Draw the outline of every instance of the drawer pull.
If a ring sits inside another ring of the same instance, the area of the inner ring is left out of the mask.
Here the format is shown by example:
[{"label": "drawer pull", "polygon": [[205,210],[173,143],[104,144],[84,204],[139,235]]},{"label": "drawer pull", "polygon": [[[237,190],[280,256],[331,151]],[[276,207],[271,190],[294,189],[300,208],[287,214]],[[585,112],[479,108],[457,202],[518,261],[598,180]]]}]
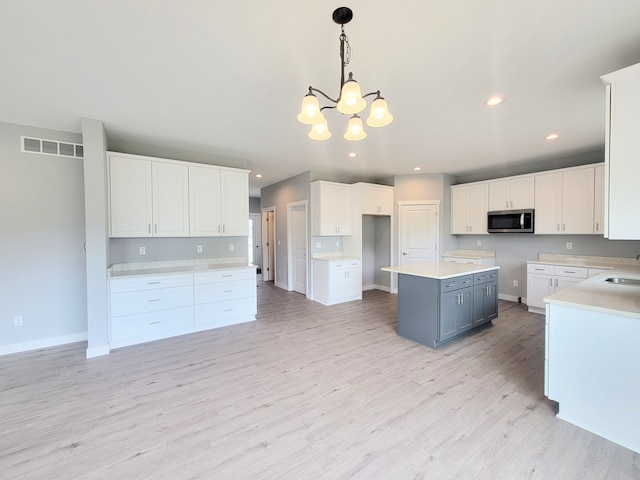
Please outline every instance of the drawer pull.
[{"label": "drawer pull", "polygon": [[147,302],[156,302],[161,301],[161,299],[151,299]]},{"label": "drawer pull", "polygon": [[160,324],[163,322],[161,321],[152,321],[154,322],[150,322],[149,325]]},{"label": "drawer pull", "polygon": [[232,290],[227,290],[223,291],[223,293],[230,293],[234,291]]},{"label": "drawer pull", "polygon": [[539,271],[545,271],[545,269],[541,268],[534,268],[534,270]]},{"label": "drawer pull", "polygon": [[223,275],[223,277],[230,277],[234,276],[231,274],[227,274],[229,275]]},{"label": "drawer pull", "polygon": [[153,281],[155,282],[149,282],[146,284],[150,285],[159,284],[162,282],[158,281]]},{"label": "drawer pull", "polygon": [[449,284],[445,287],[452,287],[456,285],[455,283],[450,283],[452,284]]},{"label": "drawer pull", "polygon": [[232,309],[225,309],[227,310],[223,310],[223,312],[230,312],[234,310]]},{"label": "drawer pull", "polygon": [[564,270],[563,273],[574,274],[578,272],[574,271]]}]

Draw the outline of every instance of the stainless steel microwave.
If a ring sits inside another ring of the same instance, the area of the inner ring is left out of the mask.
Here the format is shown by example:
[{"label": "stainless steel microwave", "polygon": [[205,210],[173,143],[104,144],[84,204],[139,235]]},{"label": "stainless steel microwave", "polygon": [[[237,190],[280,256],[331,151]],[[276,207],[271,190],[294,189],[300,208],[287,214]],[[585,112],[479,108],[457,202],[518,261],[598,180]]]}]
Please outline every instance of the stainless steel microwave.
[{"label": "stainless steel microwave", "polygon": [[508,233],[512,232],[519,233],[534,233],[534,209],[524,209],[520,210],[493,211],[488,212],[488,233]]}]

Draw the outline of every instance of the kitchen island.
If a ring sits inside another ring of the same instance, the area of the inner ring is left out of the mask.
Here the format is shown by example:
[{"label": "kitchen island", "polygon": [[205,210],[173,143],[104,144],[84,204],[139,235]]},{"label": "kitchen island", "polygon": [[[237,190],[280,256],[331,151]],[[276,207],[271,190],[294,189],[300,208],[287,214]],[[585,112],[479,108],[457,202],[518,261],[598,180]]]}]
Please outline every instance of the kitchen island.
[{"label": "kitchen island", "polygon": [[491,325],[491,320],[497,317],[498,267],[494,266],[440,262],[425,264],[416,264],[381,268],[382,270],[398,274],[398,334],[406,338],[435,349],[443,346],[461,337],[478,331]]},{"label": "kitchen island", "polygon": [[546,297],[545,354],[545,395],[559,404],[558,417],[634,451],[640,453],[640,320],[640,286],[611,282],[606,279],[623,278],[640,280],[640,268],[618,267]]}]

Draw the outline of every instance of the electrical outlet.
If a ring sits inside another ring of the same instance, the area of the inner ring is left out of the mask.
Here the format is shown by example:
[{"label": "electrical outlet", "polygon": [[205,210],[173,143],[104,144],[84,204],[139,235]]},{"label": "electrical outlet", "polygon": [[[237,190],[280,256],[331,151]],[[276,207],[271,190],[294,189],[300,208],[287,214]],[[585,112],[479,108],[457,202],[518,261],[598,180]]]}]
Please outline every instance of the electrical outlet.
[{"label": "electrical outlet", "polygon": [[479,246],[477,247],[481,246],[482,243],[481,240],[477,240],[476,242],[476,246]]},{"label": "electrical outlet", "polygon": [[229,251],[232,252],[233,252],[235,248],[234,244],[229,244]]},{"label": "electrical outlet", "polygon": [[201,253],[203,252],[203,248],[202,245],[197,245],[197,253]]},{"label": "electrical outlet", "polygon": [[142,246],[143,247],[139,247],[139,254],[142,255],[146,255],[146,247]]},{"label": "electrical outlet", "polygon": [[567,250],[571,250],[573,247],[572,242],[566,242],[566,248]]},{"label": "electrical outlet", "polygon": [[17,327],[23,326],[23,316],[15,316],[14,319],[14,326]]},{"label": "electrical outlet", "polygon": [[322,243],[320,242],[316,242],[316,248],[322,248]]},{"label": "electrical outlet", "polygon": [[514,287],[518,287],[519,283],[518,280],[513,280],[513,285]]}]

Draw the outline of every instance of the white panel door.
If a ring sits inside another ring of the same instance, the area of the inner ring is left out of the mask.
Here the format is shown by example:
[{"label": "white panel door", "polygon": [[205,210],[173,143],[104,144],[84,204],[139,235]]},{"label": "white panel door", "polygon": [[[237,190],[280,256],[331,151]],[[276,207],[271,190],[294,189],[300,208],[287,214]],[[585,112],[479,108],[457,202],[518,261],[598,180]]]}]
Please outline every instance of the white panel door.
[{"label": "white panel door", "polygon": [[152,197],[151,162],[143,160],[110,156],[109,163],[110,237],[144,237],[152,235]]},{"label": "white panel door", "polygon": [[300,205],[291,208],[292,249],[293,267],[292,271],[293,275],[293,290],[306,295],[307,279],[307,245],[306,232],[307,228],[306,221],[306,209],[304,205]]},{"label": "white panel door", "polygon": [[429,204],[431,205],[401,205],[400,210],[401,238],[400,243],[401,250],[400,263],[402,265],[417,263],[435,263],[438,259],[437,241],[438,235],[438,206]]},{"label": "white panel door", "polygon": [[153,234],[157,236],[172,237],[189,236],[189,204],[188,167],[183,165],[177,165],[152,162],[153,192],[153,213],[154,219]]}]

